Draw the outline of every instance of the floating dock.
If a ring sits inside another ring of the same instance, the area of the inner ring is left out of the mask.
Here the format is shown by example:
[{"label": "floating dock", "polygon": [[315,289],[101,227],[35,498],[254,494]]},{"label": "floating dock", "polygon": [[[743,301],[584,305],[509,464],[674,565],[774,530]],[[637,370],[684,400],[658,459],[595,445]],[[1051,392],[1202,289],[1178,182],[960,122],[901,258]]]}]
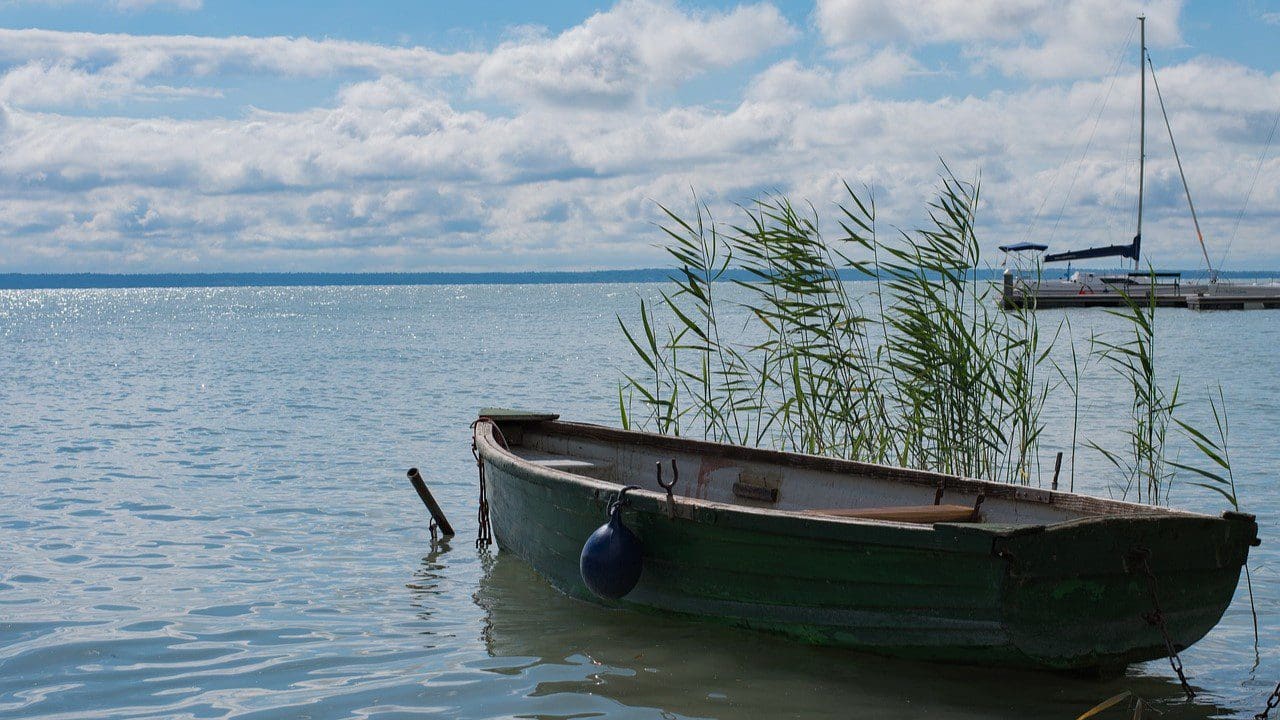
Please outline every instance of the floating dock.
[{"label": "floating dock", "polygon": [[[1157,307],[1177,307],[1198,310],[1229,310],[1280,309],[1280,285],[1247,285],[1227,283],[1180,283],[1175,279],[1171,282],[1105,282],[1101,284],[1073,286],[1064,281],[1052,281],[1041,284],[1032,284],[1014,280],[1007,272],[1002,287],[1001,304],[1004,309],[1031,307],[1035,309],[1125,307],[1132,299],[1144,305],[1153,301]],[[1174,272],[1156,275],[1177,278]]]},{"label": "floating dock", "polygon": [[1226,292],[1207,293],[1187,295],[1185,299],[1187,307],[1197,310],[1240,310],[1263,309],[1280,309],[1280,287],[1252,286],[1241,286],[1248,289],[1261,291],[1256,294],[1243,293],[1237,294]]}]

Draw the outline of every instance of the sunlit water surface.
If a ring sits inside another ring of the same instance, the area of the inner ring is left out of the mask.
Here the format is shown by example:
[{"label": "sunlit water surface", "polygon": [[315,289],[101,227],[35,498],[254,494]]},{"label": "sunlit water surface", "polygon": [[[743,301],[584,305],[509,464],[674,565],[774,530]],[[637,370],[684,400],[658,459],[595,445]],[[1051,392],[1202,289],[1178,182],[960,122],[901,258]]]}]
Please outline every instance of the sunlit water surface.
[{"label": "sunlit water surface", "polygon": [[[1103,698],[1130,689],[1171,717],[1251,717],[1280,675],[1279,450],[1280,400],[1280,313],[1161,311],[1161,364],[1170,379],[1180,375],[1189,418],[1204,420],[1204,395],[1220,383],[1230,404],[1231,450],[1245,507],[1258,514],[1265,542],[1251,560],[1262,636],[1257,656],[1244,584],[1219,627],[1183,656],[1200,696],[1186,704],[1163,660],[1138,666],[1111,681],[892,661],[674,618],[606,610],[561,596],[515,557],[474,549],[476,481],[467,428],[478,407],[493,404],[552,410],[572,419],[616,424],[617,377],[633,365],[614,315],[634,315],[638,296],[654,297],[657,285],[523,286],[73,290],[0,292],[0,717],[439,717],[452,718],[1073,717]],[[1109,371],[1095,366],[1079,412],[1083,437],[1113,445],[1128,404]],[[423,509],[403,476],[419,465],[461,533],[452,542],[431,546]],[[1071,397],[1059,388],[1051,397],[1042,456],[1048,463],[1070,433]],[[1094,452],[1080,452],[1076,488],[1105,495],[1115,492],[1114,478]],[[1118,327],[1102,310],[1071,315],[1082,352],[1089,336]],[[1172,504],[1215,513],[1222,498],[1180,484]],[[1040,321],[1053,327],[1063,316],[1045,312]]]}]

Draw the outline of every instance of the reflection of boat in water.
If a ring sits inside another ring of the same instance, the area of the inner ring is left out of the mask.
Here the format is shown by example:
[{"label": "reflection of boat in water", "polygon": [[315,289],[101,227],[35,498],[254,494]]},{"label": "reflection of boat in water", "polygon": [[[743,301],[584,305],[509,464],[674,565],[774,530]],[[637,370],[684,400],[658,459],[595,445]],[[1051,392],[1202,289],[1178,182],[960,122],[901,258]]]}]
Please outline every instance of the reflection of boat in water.
[{"label": "reflection of boat in water", "polygon": [[[1062,278],[1048,278],[1040,271],[1031,274],[1005,269],[1000,302],[1004,308],[1122,307],[1133,301],[1164,307],[1189,307],[1193,309],[1280,309],[1280,286],[1220,282],[1209,256],[1162,99],[1160,103],[1196,234],[1208,274],[1208,282],[1184,282],[1178,272],[1139,271],[1142,241],[1145,164],[1146,69],[1150,62],[1145,43],[1145,17],[1140,17],[1140,75],[1139,148],[1136,233],[1130,243],[1043,254],[1043,263],[1068,262],[1068,269]],[[1114,257],[1133,261],[1133,271],[1109,273],[1081,272],[1071,273],[1069,262]],[[1049,246],[1040,243],[1022,242],[998,247],[1007,257],[1045,253]]]},{"label": "reflection of boat in water", "polygon": [[1108,680],[1008,670],[936,665],[868,656],[845,650],[778,641],[775,637],[665,615],[619,611],[569,597],[557,591],[519,558],[499,552],[485,569],[474,597],[484,614],[483,637],[492,672],[523,678],[512,684],[525,693],[520,714],[536,717],[543,706],[547,716],[565,717],[570,709],[579,716],[631,716],[617,707],[656,709],[635,716],[744,718],[821,717],[895,718],[908,717],[1075,717],[1105,697],[1127,690],[1157,703],[1176,704],[1180,717],[1205,718],[1223,714],[1225,710],[1205,703],[1186,704],[1177,682],[1138,673]]},{"label": "reflection of boat in water", "polygon": [[[1020,667],[1115,670],[1126,664],[1166,656],[1162,633],[1147,621],[1154,603],[1146,579],[1158,576],[1163,615],[1174,644],[1186,648],[1215,626],[1233,595],[1249,545],[1257,542],[1254,517],[1231,512],[1219,517],[911,470],[554,421],[554,416],[491,412],[476,425],[475,444],[485,472],[494,536],[503,550],[519,556],[566,594],[592,599],[579,573],[579,554],[624,484],[637,484],[623,515],[642,545],[644,571],[637,586],[616,605],[706,618],[737,626],[772,631],[812,643],[861,649],[898,657]],[[658,461],[675,465],[685,479],[677,495],[664,495],[652,471]]]}]

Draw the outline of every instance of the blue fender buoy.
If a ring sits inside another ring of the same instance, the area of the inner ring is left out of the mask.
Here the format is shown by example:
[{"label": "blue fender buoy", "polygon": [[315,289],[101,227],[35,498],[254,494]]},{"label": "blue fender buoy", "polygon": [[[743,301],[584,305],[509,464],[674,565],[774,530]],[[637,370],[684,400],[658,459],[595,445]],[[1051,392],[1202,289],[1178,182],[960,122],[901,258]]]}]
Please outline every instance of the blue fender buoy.
[{"label": "blue fender buoy", "polygon": [[638,486],[629,486],[620,491],[619,498],[609,505],[609,520],[590,535],[584,544],[580,558],[580,571],[582,579],[590,591],[601,598],[615,600],[627,595],[637,584],[643,568],[641,540],[623,523],[621,516],[625,493]]}]

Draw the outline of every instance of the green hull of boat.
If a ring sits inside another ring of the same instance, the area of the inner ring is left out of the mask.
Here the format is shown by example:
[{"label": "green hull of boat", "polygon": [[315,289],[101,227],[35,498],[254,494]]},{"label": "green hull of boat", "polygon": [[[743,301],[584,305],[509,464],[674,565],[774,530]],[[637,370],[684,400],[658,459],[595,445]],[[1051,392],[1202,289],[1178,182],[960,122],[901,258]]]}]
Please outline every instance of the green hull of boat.
[{"label": "green hull of boat", "polygon": [[[746,513],[709,503],[677,503],[672,510],[661,496],[637,492],[622,516],[644,545],[644,569],[638,586],[622,600],[611,604],[590,594],[579,575],[579,557],[584,540],[603,523],[618,486],[532,466],[484,441],[483,429],[478,447],[485,467],[493,531],[500,550],[517,554],[561,591],[579,598],[634,609],[673,612],[786,635],[806,642],[924,660],[1067,670],[1112,670],[1167,654],[1160,632],[1147,618],[1154,608],[1144,562],[1156,579],[1163,617],[1176,648],[1189,646],[1213,629],[1232,599],[1249,546],[1257,541],[1253,517],[1234,513],[1220,518],[1190,514],[1092,518],[1043,526],[944,523],[915,527],[892,523],[824,522],[790,513]],[[1138,561],[1135,550],[1149,550],[1148,560]]]}]

